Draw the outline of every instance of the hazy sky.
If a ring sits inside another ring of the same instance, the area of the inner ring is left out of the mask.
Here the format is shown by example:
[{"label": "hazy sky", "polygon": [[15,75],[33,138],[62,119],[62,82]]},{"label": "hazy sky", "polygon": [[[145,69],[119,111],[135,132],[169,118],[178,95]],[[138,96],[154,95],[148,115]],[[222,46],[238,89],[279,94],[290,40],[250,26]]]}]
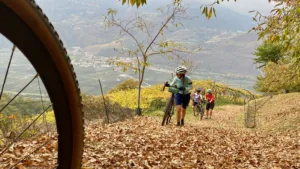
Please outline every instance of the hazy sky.
[{"label": "hazy sky", "polygon": [[249,11],[253,10],[257,10],[265,14],[269,14],[269,13],[274,5],[274,3],[269,3],[268,0],[237,0],[237,2],[235,2],[232,0],[229,1],[231,2],[223,2],[221,5],[225,7],[229,8],[237,12],[241,13],[248,14]]},{"label": "hazy sky", "polygon": [[[268,0],[237,0],[237,2],[234,2],[234,0],[229,0],[229,2],[226,1],[228,0],[224,0],[224,2],[220,3],[219,6],[223,6],[224,7],[229,8],[237,12],[242,13],[248,15],[252,15],[248,13],[248,12],[252,10],[257,10],[263,13],[264,14],[269,14],[270,11],[274,5],[274,3],[269,3]],[[199,7],[203,4],[210,4],[216,0],[183,0],[184,3],[187,3],[194,7]],[[171,2],[171,0],[147,0],[148,5],[152,5],[157,4],[166,3],[166,4]]]}]

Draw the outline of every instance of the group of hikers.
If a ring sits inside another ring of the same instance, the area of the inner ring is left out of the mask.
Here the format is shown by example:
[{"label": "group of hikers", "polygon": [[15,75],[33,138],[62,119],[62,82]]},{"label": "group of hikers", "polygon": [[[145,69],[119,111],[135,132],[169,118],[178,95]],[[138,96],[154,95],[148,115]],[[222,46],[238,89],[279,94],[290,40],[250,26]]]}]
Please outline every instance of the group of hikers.
[{"label": "group of hikers", "polygon": [[[192,106],[193,113],[195,113],[195,106],[204,102],[204,98],[202,96],[201,92],[204,92],[199,88],[197,88],[195,92],[191,98],[192,82],[191,77],[190,77],[186,75],[188,69],[182,66],[178,66],[175,70],[176,75],[170,84],[166,82],[165,86],[170,87],[176,88],[177,92],[174,92],[175,96],[176,109],[177,115],[176,113],[177,126],[183,126],[184,124],[184,119],[186,114],[186,110],[188,106],[191,99],[193,103]],[[215,98],[211,89],[207,89],[205,96],[206,102],[206,119],[211,119],[213,108],[214,110],[214,102]]]}]

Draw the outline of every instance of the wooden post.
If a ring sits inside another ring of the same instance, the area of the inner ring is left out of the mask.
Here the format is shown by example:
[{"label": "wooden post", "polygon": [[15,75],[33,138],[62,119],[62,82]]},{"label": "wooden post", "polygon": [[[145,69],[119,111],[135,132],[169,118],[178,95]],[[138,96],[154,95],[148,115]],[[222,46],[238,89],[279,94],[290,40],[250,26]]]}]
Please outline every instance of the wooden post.
[{"label": "wooden post", "polygon": [[107,109],[107,107],[105,102],[105,98],[103,92],[102,85],[100,79],[98,79],[100,85],[101,93],[103,98],[103,102],[105,110],[105,112],[107,117],[107,121],[109,124],[109,115]]}]

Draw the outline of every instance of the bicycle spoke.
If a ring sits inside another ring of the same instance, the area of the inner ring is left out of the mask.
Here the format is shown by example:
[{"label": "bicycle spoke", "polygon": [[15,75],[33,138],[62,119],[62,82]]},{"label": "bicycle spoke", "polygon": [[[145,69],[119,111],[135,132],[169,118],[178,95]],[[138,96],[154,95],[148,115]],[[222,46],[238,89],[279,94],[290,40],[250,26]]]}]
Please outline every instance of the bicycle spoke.
[{"label": "bicycle spoke", "polygon": [[[43,98],[41,89],[40,84],[39,77],[37,78],[38,84],[40,95],[41,101],[43,110],[45,110]],[[46,125],[47,132],[48,130],[49,132],[48,124],[47,123],[45,114],[43,114],[43,121]]]},{"label": "bicycle spoke", "polygon": [[0,113],[11,103],[14,99],[28,87],[28,86],[40,75],[36,74],[33,79],[24,86],[11,100],[2,108],[1,107]]},{"label": "bicycle spoke", "polygon": [[16,142],[16,140],[20,138],[24,132],[28,130],[43,114],[53,105],[50,105],[46,108],[48,109],[46,109],[29,124],[18,136],[14,138],[14,139],[9,145],[4,148],[0,154],[0,157],[5,153],[14,142]]},{"label": "bicycle spoke", "polygon": [[41,100],[42,106],[44,111],[44,108],[45,110],[43,98],[40,85],[39,77],[37,78],[39,89]]},{"label": "bicycle spoke", "polygon": [[[1,119],[5,123],[1,129],[3,133],[2,138],[5,145],[0,150],[0,168],[4,167],[9,168],[23,168],[23,166],[38,167],[47,167],[58,165],[58,168],[80,168],[82,157],[84,140],[84,123],[79,86],[76,76],[66,50],[56,31],[46,15],[44,15],[42,10],[35,2],[30,0],[19,3],[11,3],[11,1],[1,1],[0,12],[2,24],[0,30],[5,42],[10,44],[10,46],[1,47],[0,56],[1,64],[0,69],[1,86],[4,86],[0,89],[1,101],[0,107]],[[45,134],[41,137],[33,138],[37,135],[46,131],[41,117],[45,114],[50,125],[49,130],[56,129],[53,133],[59,133],[57,141],[53,141],[39,151],[32,151],[51,138]],[[24,103],[27,101],[36,101],[41,100],[41,104],[34,104],[11,106],[12,103]],[[28,154],[23,152],[31,152],[36,154],[30,155],[39,159],[26,159]],[[11,46],[16,45],[20,50],[16,49],[13,53],[10,60]],[[33,81],[41,75],[42,82],[38,81],[39,89]],[[44,150],[48,152],[47,156],[40,156],[40,152],[44,154]],[[49,103],[52,104],[51,110],[45,109]],[[32,27],[32,24],[41,25],[38,27]],[[29,17],[22,17],[27,13]],[[49,161],[49,163],[45,163],[41,160]],[[8,154],[8,158],[3,157]],[[7,62],[9,66],[7,70]],[[3,78],[5,82],[2,84]],[[51,147],[47,146],[51,143]],[[20,147],[12,147],[15,145]],[[42,114],[35,114],[38,112]],[[2,44],[1,35],[0,39]]]},{"label": "bicycle spoke", "polygon": [[[22,57],[22,53],[19,54],[16,45],[9,43],[10,46],[6,55],[10,55],[7,61],[0,63],[5,66],[2,70],[2,75],[1,77],[3,81],[1,85],[0,94],[0,114],[4,116],[5,123],[9,123],[9,127],[4,129],[6,133],[1,137],[1,141],[5,141],[5,146],[1,148],[0,157],[4,156],[4,154],[10,153],[9,150],[11,148],[18,142],[23,143],[23,137],[27,138],[29,133],[31,137],[35,135],[47,134],[49,139],[54,136],[48,131],[52,130],[52,125],[48,125],[45,121],[41,122],[46,125],[47,130],[36,129],[35,125],[39,125],[42,118],[40,117],[43,116],[45,120],[46,114],[50,113],[50,120],[53,115],[49,111],[52,106],[48,100],[47,95],[43,96],[42,90],[44,86],[42,80],[40,83],[39,74],[35,73],[33,77],[28,80],[30,81],[21,83],[18,80],[23,81],[15,75],[24,75],[24,72],[20,73],[18,70],[25,64],[30,62],[24,61]],[[32,152],[27,155],[27,153],[22,156],[18,159],[14,160],[15,164],[11,162],[8,168],[16,168],[27,158],[34,153],[43,146],[47,144],[47,143],[44,144],[45,139],[44,141],[37,145],[33,147],[28,152]],[[22,109],[23,105],[25,106],[27,103],[30,108],[32,104],[37,106],[33,107],[39,110],[32,113],[30,119],[22,115],[29,113],[27,111],[23,112]],[[12,83],[20,85],[21,89],[17,91],[13,88],[17,86],[12,87],[10,84],[10,76],[17,79]],[[21,97],[21,96],[27,89],[33,97],[29,96]],[[10,97],[6,94],[7,90],[11,90],[16,93]],[[34,98],[39,91],[40,97],[40,102],[39,99]],[[33,83],[36,78],[38,87]],[[40,148],[34,149],[41,144],[43,144]],[[37,111],[41,114],[35,115]],[[11,74],[14,69],[16,71]],[[33,91],[33,85],[35,89]]]},{"label": "bicycle spoke", "polygon": [[[19,105],[33,103],[39,103],[42,101],[25,101],[27,102],[15,103],[10,103],[10,105]],[[43,109],[44,111],[44,108]]]},{"label": "bicycle spoke", "polygon": [[55,137],[53,137],[47,141],[43,144],[38,147],[33,151],[21,159],[9,168],[9,169],[13,169],[15,167],[20,163],[31,155],[38,151],[38,150],[46,145],[51,141],[54,140]]},{"label": "bicycle spoke", "polygon": [[12,51],[9,61],[8,65],[4,79],[1,90],[0,97],[0,102],[2,97],[2,96],[6,81],[8,74],[12,59],[16,46],[14,44],[12,50]]}]

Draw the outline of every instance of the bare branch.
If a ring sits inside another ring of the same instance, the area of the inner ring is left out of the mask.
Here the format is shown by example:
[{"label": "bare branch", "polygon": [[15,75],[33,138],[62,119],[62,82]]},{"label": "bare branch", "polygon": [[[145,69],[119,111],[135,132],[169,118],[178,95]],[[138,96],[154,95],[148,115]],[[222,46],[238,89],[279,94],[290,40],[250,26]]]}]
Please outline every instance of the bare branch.
[{"label": "bare branch", "polygon": [[149,49],[157,38],[158,37],[169,22],[175,15],[177,10],[180,6],[180,3],[179,5],[177,4],[176,3],[172,13],[167,19],[159,30],[156,34],[154,38],[152,40],[148,46],[145,51],[145,55],[147,53]]},{"label": "bare branch", "polygon": [[113,17],[112,18],[113,24],[120,28],[125,32],[134,40],[136,44],[139,48],[141,53],[144,55],[143,48],[142,50],[141,43],[139,43],[135,36],[131,35],[133,34],[129,32],[128,29],[127,29],[116,21],[115,21]]},{"label": "bare branch", "polygon": [[151,27],[147,25],[147,24],[142,18],[142,22],[145,27],[147,34],[149,37],[149,38],[153,39],[152,38],[151,34],[149,30]]},{"label": "bare branch", "polygon": [[149,56],[162,54],[173,53],[174,51],[173,50],[169,50],[165,51],[161,50],[163,51],[158,51],[150,53],[147,55]]}]

